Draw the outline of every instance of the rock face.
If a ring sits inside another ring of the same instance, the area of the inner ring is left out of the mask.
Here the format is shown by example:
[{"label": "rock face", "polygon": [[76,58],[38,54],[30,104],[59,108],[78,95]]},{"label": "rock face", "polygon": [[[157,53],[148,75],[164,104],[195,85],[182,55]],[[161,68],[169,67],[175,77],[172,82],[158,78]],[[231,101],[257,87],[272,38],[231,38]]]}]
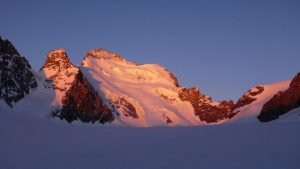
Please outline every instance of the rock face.
[{"label": "rock face", "polygon": [[253,89],[251,89],[246,92],[238,101],[235,105],[234,108],[235,109],[245,106],[250,104],[256,100],[258,99],[254,97],[260,94],[264,91],[264,87],[260,86],[257,86]]},{"label": "rock face", "polygon": [[135,119],[138,119],[139,117],[137,113],[137,111],[135,107],[129,102],[124,98],[120,97],[122,98],[120,98],[115,101],[111,103],[113,103],[112,105],[118,112],[122,112],[123,115],[127,117],[131,117]]},{"label": "rock face", "polygon": [[104,103],[104,102],[88,81],[83,75],[80,70],[79,70],[70,88],[62,99],[62,105],[63,105],[62,109],[55,112],[53,112],[53,116],[61,118],[71,122],[78,119],[84,122],[91,122],[93,123],[97,121],[101,123],[111,122],[114,120],[114,116],[108,107]]},{"label": "rock face", "polygon": [[266,122],[274,120],[278,118],[279,116],[284,114],[298,107],[300,107],[300,73],[298,73],[293,79],[290,84],[289,88],[286,91],[277,93],[274,97],[265,104],[264,105],[260,114],[257,118],[262,122]]},{"label": "rock face", "polygon": [[32,72],[31,67],[25,57],[21,57],[17,50],[15,48],[10,41],[1,39],[1,36],[0,39],[0,94],[0,100],[2,99],[11,107],[13,106],[13,102],[16,102],[24,98],[26,94],[29,94],[30,90],[37,87],[37,82]]},{"label": "rock face", "polygon": [[87,79],[82,73],[79,68],[72,63],[68,57],[66,51],[63,49],[58,49],[50,52],[47,56],[46,61],[41,70],[45,75],[48,79],[52,81],[53,87],[56,95],[54,100],[52,104],[55,108],[53,109],[52,114],[55,117],[66,120],[69,122],[76,120],[80,120],[84,122],[91,122],[93,123],[97,121],[101,123],[112,122],[114,119],[113,115],[110,110],[105,104],[102,98],[98,94]]},{"label": "rock face", "polygon": [[72,63],[68,57],[66,51],[63,49],[58,49],[52,51],[48,53],[46,60],[44,64],[40,70],[41,73],[44,74],[45,78],[52,82],[53,90],[54,88],[55,97],[51,103],[54,110],[59,110],[62,108],[62,98],[70,88],[79,70],[76,66],[72,64]]},{"label": "rock face", "polygon": [[58,91],[65,92],[69,89],[71,84],[74,80],[75,76],[78,72],[79,69],[74,65],[72,63],[69,59],[65,50],[63,49],[58,49],[52,51],[48,53],[46,60],[42,68],[41,69],[47,78],[52,81],[54,89]]},{"label": "rock face", "polygon": [[230,100],[231,101],[225,101],[217,102],[213,103],[210,97],[203,95],[200,93],[199,89],[198,89],[194,87],[192,88],[184,88],[180,90],[179,95],[180,99],[183,101],[189,101],[192,105],[194,109],[195,115],[197,115],[201,121],[203,121],[207,123],[215,123],[232,118],[232,117],[236,114],[232,113],[234,106],[234,102]]}]

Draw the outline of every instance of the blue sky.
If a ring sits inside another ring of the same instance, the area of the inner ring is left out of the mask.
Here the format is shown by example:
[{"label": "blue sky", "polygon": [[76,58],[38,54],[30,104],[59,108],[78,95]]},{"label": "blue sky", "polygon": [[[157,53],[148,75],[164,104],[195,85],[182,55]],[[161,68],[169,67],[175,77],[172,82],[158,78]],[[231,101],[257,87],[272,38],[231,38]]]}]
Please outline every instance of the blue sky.
[{"label": "blue sky", "polygon": [[39,69],[42,65],[48,52],[57,48],[65,48],[68,52],[70,58],[75,64],[79,64],[86,52],[90,49],[101,47],[117,53],[129,60],[141,63],[155,63],[165,66],[177,76],[181,85],[188,87],[198,86],[203,93],[210,95],[215,99],[236,99],[252,86],[259,84],[267,84],[292,78],[300,69],[300,1],[292,0],[273,1],[265,0],[235,0],[217,1],[213,0],[201,1],[174,0],[170,1],[164,0],[157,1],[153,0],[97,1],[9,1],[1,0],[0,21],[0,36],[11,40],[21,54],[27,57],[34,69]]}]

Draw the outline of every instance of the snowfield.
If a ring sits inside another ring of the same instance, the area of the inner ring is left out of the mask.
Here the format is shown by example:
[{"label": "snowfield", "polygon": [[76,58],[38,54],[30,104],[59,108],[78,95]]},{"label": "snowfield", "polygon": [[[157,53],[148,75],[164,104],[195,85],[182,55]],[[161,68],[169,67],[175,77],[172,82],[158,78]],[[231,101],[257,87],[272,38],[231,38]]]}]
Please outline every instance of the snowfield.
[{"label": "snowfield", "polygon": [[290,121],[288,116],[284,119],[268,123],[235,123],[223,125],[191,127],[163,127],[141,128],[117,127],[101,125],[93,125],[78,123],[69,124],[65,122],[56,120],[42,120],[39,118],[28,118],[24,115],[9,113],[0,113],[0,168],[7,169],[93,169],[97,168],[106,169],[196,169],[200,168],[209,169],[300,169],[300,163],[299,157],[300,153],[299,116],[300,108],[296,111],[293,111],[293,119],[299,118],[298,120]]},{"label": "snowfield", "polygon": [[136,110],[137,119],[125,116],[124,106],[121,105],[117,110],[120,114],[113,123],[117,125],[144,127],[168,125],[166,122],[168,117],[173,123],[172,125],[188,126],[191,125],[199,125],[203,124],[195,114],[192,106],[189,102],[185,102],[180,99],[178,95],[179,88],[169,72],[162,66],[155,64],[149,64],[139,65],[133,62],[128,61],[114,53],[109,52],[103,49],[95,49],[88,52],[85,57],[80,68],[83,73],[92,84],[95,89],[100,93],[105,93],[102,98],[106,98],[117,104],[121,98],[133,105]]}]

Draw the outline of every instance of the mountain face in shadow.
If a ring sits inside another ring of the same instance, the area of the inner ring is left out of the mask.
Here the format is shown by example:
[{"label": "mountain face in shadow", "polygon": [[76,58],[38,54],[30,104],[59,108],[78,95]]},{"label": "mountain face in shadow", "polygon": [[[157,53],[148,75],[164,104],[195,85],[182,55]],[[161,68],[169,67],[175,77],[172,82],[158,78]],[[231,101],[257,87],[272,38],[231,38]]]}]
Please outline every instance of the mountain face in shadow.
[{"label": "mountain face in shadow", "polygon": [[0,36],[0,94],[0,100],[4,100],[11,108],[13,105],[13,103],[17,102],[23,98],[24,98],[26,94],[29,94],[31,89],[37,88],[37,82],[32,72],[31,67],[25,57],[22,57],[9,40],[3,40]]}]

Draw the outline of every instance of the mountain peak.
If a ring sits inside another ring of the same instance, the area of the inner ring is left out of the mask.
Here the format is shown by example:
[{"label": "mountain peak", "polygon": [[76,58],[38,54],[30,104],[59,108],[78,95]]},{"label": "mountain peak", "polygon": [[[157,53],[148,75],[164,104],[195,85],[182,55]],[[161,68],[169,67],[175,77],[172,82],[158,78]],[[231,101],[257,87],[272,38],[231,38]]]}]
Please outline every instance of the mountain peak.
[{"label": "mountain peak", "polygon": [[68,58],[66,50],[63,48],[58,48],[60,49],[56,49],[49,52],[47,56],[47,59],[51,59],[62,60],[68,60],[69,62],[69,58]]},{"label": "mountain peak", "polygon": [[89,50],[85,56],[83,60],[82,65],[85,65],[86,63],[86,59],[91,58],[100,59],[111,60],[115,62],[121,62],[132,65],[139,65],[136,63],[127,61],[126,59],[119,55],[115,53],[114,53],[102,48],[97,48],[95,49]]},{"label": "mountain peak", "polygon": [[86,55],[86,57],[90,57],[89,56],[97,58],[111,59],[112,58],[118,57],[123,59],[122,57],[118,55],[103,48],[95,48],[97,49],[93,49],[89,51],[88,52]]},{"label": "mountain peak", "polygon": [[117,54],[109,51],[103,48],[97,48],[95,49],[89,50],[85,57],[92,57],[100,59],[102,58],[105,59],[112,59],[117,58],[121,60],[125,60],[124,58]]},{"label": "mountain peak", "polygon": [[2,39],[0,36],[0,51],[3,53],[7,53],[5,54],[11,55],[16,57],[20,57],[20,55],[13,45],[9,40],[5,39]]},{"label": "mountain peak", "polygon": [[60,53],[66,53],[66,50],[63,48],[60,48],[53,50],[49,52],[49,54]]},{"label": "mountain peak", "polygon": [[26,94],[29,94],[30,90],[37,87],[37,82],[32,72],[31,67],[25,57],[21,57],[20,55],[13,45],[9,40],[3,40],[0,36],[0,94],[0,100],[3,99],[8,105],[12,107],[14,103],[24,98]]},{"label": "mountain peak", "polygon": [[72,63],[68,57],[66,52],[64,49],[60,48],[52,51],[48,53],[45,64],[43,66],[41,70],[44,74],[47,79],[51,80],[56,93],[56,96],[54,104],[58,103],[59,104],[61,103],[61,99],[65,92],[70,88],[71,84],[74,80],[75,76],[78,72],[78,68],[74,65]]},{"label": "mountain peak", "polygon": [[68,57],[67,54],[66,50],[62,48],[60,48],[49,52],[47,56],[46,61],[42,68],[49,67],[57,67],[57,66],[61,68],[69,68],[74,66]]}]

